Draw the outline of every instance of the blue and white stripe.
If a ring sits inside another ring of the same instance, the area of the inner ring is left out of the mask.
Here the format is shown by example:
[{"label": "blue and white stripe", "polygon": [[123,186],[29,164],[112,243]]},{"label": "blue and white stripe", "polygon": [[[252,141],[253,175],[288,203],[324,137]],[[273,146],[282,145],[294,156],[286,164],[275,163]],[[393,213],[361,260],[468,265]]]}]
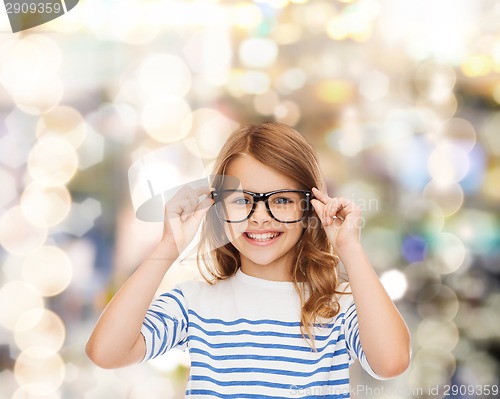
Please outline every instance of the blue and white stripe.
[{"label": "blue and white stripe", "polygon": [[378,378],[368,365],[360,344],[356,310],[351,294],[340,297],[341,310],[334,320],[315,328],[315,340],[316,352],[312,350],[300,333],[300,305],[298,297],[291,283],[271,282],[250,277],[239,271],[236,276],[213,285],[195,281],[181,283],[178,287],[155,300],[148,311],[142,329],[147,349],[144,361],[158,356],[174,347],[189,350],[191,361],[190,377],[186,391],[186,398],[349,398],[349,366],[356,357],[371,375]]}]

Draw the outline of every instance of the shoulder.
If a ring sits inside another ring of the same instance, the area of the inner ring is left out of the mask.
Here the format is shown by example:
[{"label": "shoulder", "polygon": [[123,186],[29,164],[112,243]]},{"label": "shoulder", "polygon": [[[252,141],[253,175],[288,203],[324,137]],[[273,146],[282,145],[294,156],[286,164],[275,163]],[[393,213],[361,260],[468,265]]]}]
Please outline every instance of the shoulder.
[{"label": "shoulder", "polygon": [[225,290],[230,282],[231,279],[224,280],[220,280],[213,283],[209,283],[209,282],[200,277],[201,278],[186,280],[181,282],[176,285],[175,289],[179,290],[182,294],[186,298],[194,296],[198,297],[204,294],[210,294],[212,295],[218,292]]},{"label": "shoulder", "polygon": [[197,278],[195,279],[185,280],[176,284],[175,289],[177,289],[186,295],[192,292],[197,292],[201,290],[208,289],[206,288],[211,287],[211,284],[201,278]]},{"label": "shoulder", "polygon": [[239,291],[232,286],[232,278],[225,280],[221,280],[212,284],[204,280],[188,280],[177,284],[176,288],[182,297],[183,306],[187,309],[188,314],[201,315],[204,317],[220,317],[221,313],[226,314],[235,300],[235,292]]}]

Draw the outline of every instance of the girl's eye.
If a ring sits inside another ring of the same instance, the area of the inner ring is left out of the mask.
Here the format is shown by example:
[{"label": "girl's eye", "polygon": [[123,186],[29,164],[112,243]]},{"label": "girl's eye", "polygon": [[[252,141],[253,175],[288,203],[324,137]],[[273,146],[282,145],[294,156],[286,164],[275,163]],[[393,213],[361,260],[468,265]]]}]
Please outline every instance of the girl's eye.
[{"label": "girl's eye", "polygon": [[250,203],[250,202],[247,198],[243,197],[239,197],[241,198],[236,198],[232,200],[233,204],[242,205],[246,205]]},{"label": "girl's eye", "polygon": [[274,203],[279,205],[283,205],[292,203],[293,201],[292,199],[284,197],[279,197],[273,200]]}]

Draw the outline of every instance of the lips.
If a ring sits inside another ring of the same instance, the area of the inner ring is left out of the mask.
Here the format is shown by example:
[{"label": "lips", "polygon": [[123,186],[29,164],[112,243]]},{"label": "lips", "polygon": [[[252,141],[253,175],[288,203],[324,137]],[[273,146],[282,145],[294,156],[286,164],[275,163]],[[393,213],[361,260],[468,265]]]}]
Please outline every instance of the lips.
[{"label": "lips", "polygon": [[252,231],[248,231],[243,233],[243,237],[247,238],[245,239],[253,244],[260,245],[265,245],[273,243],[276,240],[283,234],[283,232],[275,231],[268,231],[262,232]]}]

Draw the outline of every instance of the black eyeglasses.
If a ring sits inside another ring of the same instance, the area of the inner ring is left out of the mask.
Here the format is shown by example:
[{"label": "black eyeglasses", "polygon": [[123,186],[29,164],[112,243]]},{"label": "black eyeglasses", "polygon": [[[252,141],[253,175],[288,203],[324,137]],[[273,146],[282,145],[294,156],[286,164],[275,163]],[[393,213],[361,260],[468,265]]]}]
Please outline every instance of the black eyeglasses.
[{"label": "black eyeglasses", "polygon": [[282,223],[294,223],[303,220],[310,207],[310,201],[313,197],[312,192],[305,190],[277,190],[265,193],[256,193],[244,190],[233,190],[221,190],[212,192],[212,197],[214,200],[217,217],[221,220],[230,223],[235,223],[242,222],[250,218],[254,212],[259,201],[264,201],[267,211],[272,218]]}]

